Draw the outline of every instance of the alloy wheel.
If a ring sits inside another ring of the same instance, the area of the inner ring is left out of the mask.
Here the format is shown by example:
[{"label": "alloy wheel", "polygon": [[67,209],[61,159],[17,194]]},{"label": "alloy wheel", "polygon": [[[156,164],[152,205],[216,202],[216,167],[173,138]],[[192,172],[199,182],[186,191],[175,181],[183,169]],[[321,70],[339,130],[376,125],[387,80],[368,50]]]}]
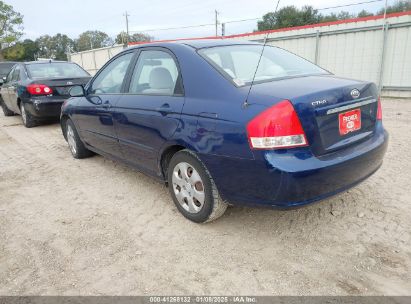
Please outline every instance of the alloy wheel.
[{"label": "alloy wheel", "polygon": [[21,114],[23,122],[26,126],[27,123],[27,115],[23,104],[21,104]]},{"label": "alloy wheel", "polygon": [[69,147],[73,155],[75,155],[77,153],[77,149],[75,137],[73,128],[69,125],[67,125],[67,139]]}]

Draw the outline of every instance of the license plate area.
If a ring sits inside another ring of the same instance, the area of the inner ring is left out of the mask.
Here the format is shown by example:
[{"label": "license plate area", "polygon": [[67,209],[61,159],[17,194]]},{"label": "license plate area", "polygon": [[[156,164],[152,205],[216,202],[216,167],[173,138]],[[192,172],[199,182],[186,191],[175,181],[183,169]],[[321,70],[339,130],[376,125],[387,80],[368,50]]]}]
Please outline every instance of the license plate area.
[{"label": "license plate area", "polygon": [[339,132],[341,136],[343,136],[361,129],[361,109],[355,109],[347,112],[341,113],[339,115]]}]

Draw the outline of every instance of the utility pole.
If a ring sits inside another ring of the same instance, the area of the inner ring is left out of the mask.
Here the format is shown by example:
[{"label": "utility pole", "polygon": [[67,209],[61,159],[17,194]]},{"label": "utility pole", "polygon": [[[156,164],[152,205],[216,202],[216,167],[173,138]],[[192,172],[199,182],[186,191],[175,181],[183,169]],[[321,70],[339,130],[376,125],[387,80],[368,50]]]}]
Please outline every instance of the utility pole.
[{"label": "utility pole", "polygon": [[126,10],[124,17],[125,15],[126,23],[126,35],[127,35],[126,39],[126,43],[128,46],[129,38],[129,24],[128,17],[130,16],[127,12]]},{"label": "utility pole", "polygon": [[386,0],[385,3],[384,11],[383,24],[383,31],[386,23],[386,16],[387,12],[388,0]]},{"label": "utility pole", "polygon": [[218,12],[219,11],[215,10],[215,35],[217,38],[218,34]]}]

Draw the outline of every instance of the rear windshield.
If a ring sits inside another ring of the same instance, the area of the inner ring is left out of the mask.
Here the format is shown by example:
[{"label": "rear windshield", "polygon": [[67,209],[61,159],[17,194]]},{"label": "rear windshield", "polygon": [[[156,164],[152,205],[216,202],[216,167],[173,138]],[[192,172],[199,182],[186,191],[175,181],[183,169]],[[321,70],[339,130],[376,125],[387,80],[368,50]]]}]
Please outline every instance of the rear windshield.
[{"label": "rear windshield", "polygon": [[[263,45],[234,45],[227,46],[207,48],[200,50],[199,53],[202,56],[227,77],[231,79],[236,85],[241,86],[246,85],[251,83],[255,73],[255,82],[261,82],[270,81],[283,78],[317,74],[329,74],[328,72],[308,61],[298,56],[279,48],[266,45],[263,52]],[[262,51],[263,53],[259,66],[257,73],[256,71],[257,67]]]},{"label": "rear windshield", "polygon": [[26,66],[31,79],[44,78],[68,78],[85,77],[89,77],[89,74],[76,64],[70,63],[39,63],[35,64],[27,64]]},{"label": "rear windshield", "polygon": [[15,64],[16,63],[1,63],[0,66],[0,75],[7,76],[7,75]]}]

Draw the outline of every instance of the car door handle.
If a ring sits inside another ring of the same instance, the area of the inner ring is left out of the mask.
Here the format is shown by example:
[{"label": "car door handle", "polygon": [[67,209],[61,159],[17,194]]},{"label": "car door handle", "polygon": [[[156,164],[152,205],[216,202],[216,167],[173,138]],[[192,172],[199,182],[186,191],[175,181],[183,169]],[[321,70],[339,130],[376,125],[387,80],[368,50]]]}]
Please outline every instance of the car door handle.
[{"label": "car door handle", "polygon": [[165,104],[164,104],[160,107],[156,108],[156,111],[161,113],[164,116],[168,114],[169,112],[170,114],[171,109],[170,105],[167,103]]},{"label": "car door handle", "polygon": [[218,118],[218,114],[217,113],[205,112],[200,112],[198,116],[203,118],[207,118],[214,119]]}]

